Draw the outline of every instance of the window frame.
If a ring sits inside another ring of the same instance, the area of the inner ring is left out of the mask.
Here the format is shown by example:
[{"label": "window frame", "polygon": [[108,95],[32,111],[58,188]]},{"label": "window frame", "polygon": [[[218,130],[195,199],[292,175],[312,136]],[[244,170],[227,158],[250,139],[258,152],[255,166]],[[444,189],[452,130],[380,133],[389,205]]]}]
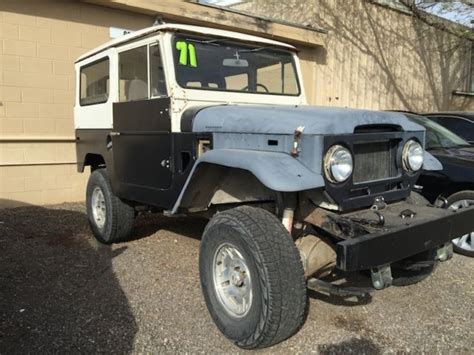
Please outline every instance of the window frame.
[{"label": "window frame", "polygon": [[[111,59],[109,55],[107,55],[84,65],[80,67],[79,72],[79,93],[78,91],[79,105],[82,107],[107,103],[108,102],[110,98],[111,80]],[[100,101],[88,103],[83,103],[83,99],[84,100],[81,96],[82,86],[83,83],[82,78],[82,71],[85,69],[104,61],[108,61],[108,76],[109,84],[107,92],[106,91],[107,96],[105,100],[104,101]]]},{"label": "window frame", "polygon": [[[155,41],[147,44],[148,48],[147,59],[148,63],[149,89],[149,99],[153,99],[157,98],[168,97],[168,85],[167,78],[168,76],[166,72],[166,66],[164,60],[163,49],[163,45],[159,39]],[[150,48],[154,46],[158,46],[158,47],[160,54],[161,63],[162,63],[164,79],[166,92],[164,94],[153,96],[151,90],[152,89],[151,82],[151,69],[150,62],[151,64],[150,57]]]},{"label": "window frame", "polygon": [[[124,103],[133,101],[120,101],[120,54],[128,51],[143,47],[147,47],[147,73],[148,97],[140,100],[149,100],[159,98],[168,97],[168,85],[166,72],[166,68],[164,63],[163,46],[161,39],[155,38],[152,42],[148,39],[145,43],[143,40],[138,42],[133,43],[124,47],[119,47],[116,53],[117,69],[116,73],[117,85],[117,102]],[[154,96],[152,96],[151,90],[151,86],[150,47],[158,46],[160,52],[160,56],[162,61],[166,92],[165,94]]]}]

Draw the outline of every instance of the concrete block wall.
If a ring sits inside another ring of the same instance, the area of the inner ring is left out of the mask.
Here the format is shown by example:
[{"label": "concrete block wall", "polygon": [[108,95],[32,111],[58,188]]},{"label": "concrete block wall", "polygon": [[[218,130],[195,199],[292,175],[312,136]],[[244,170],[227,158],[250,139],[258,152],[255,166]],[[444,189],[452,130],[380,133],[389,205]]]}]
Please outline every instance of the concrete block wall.
[{"label": "concrete block wall", "polygon": [[109,27],[116,27],[134,30],[152,25],[152,17],[113,10],[108,8],[65,0],[61,1],[1,1],[0,6],[0,208],[29,204],[40,205],[83,200],[88,174],[76,173],[73,114],[75,81],[73,64],[76,58],[85,52],[109,40]]}]

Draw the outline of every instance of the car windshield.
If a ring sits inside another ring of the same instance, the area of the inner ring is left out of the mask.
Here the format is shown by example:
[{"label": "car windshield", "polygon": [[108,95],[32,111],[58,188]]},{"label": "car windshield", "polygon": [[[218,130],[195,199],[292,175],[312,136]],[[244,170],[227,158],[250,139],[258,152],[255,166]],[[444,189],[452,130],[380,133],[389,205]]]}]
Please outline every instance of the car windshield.
[{"label": "car windshield", "polygon": [[427,118],[419,116],[409,116],[413,121],[425,127],[426,131],[426,149],[447,148],[454,148],[466,146],[470,146],[470,144],[466,141],[449,130]]},{"label": "car windshield", "polygon": [[291,52],[279,49],[255,46],[237,43],[229,39],[206,38],[187,35],[175,35],[173,42],[174,60],[176,71],[176,78],[179,85],[184,88],[234,92],[296,96],[300,94],[300,90],[294,58]]}]

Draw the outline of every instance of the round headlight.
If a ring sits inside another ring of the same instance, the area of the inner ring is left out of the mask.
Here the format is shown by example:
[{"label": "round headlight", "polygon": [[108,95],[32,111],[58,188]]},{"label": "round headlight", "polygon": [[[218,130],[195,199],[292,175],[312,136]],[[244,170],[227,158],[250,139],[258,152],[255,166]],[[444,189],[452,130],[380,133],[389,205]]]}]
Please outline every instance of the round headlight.
[{"label": "round headlight", "polygon": [[334,183],[338,183],[342,182],[346,180],[351,176],[353,169],[353,160],[350,151],[346,148],[340,145],[333,145],[327,152],[324,159],[324,166],[326,178],[330,181]]},{"label": "round headlight", "polygon": [[421,144],[414,140],[408,140],[403,149],[402,156],[402,160],[404,169],[409,172],[415,172],[421,169],[423,165],[424,157],[423,146],[422,148]]}]

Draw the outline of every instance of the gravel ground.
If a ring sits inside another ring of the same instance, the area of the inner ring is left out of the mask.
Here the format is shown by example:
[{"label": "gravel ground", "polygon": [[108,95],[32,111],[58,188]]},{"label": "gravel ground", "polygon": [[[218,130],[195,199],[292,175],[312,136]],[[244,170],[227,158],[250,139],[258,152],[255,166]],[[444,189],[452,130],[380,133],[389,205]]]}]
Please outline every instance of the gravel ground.
[{"label": "gravel ground", "polygon": [[[133,241],[110,246],[99,245],[93,238],[87,225],[83,204],[63,204],[55,206],[18,208],[0,211],[0,353],[79,352],[149,353],[200,352],[244,352],[232,344],[219,333],[208,314],[200,291],[198,269],[198,253],[199,239],[206,221],[191,219],[173,219],[149,215],[139,217]],[[392,287],[375,293],[370,299],[347,300],[311,293],[309,313],[304,327],[293,338],[262,352],[288,352],[333,354],[350,352],[368,354],[410,352],[443,353],[472,353],[474,348],[472,300],[474,296],[474,259],[456,255],[450,262],[441,264],[432,276],[419,284],[401,288]],[[363,275],[355,275],[351,281],[368,282]]]}]

